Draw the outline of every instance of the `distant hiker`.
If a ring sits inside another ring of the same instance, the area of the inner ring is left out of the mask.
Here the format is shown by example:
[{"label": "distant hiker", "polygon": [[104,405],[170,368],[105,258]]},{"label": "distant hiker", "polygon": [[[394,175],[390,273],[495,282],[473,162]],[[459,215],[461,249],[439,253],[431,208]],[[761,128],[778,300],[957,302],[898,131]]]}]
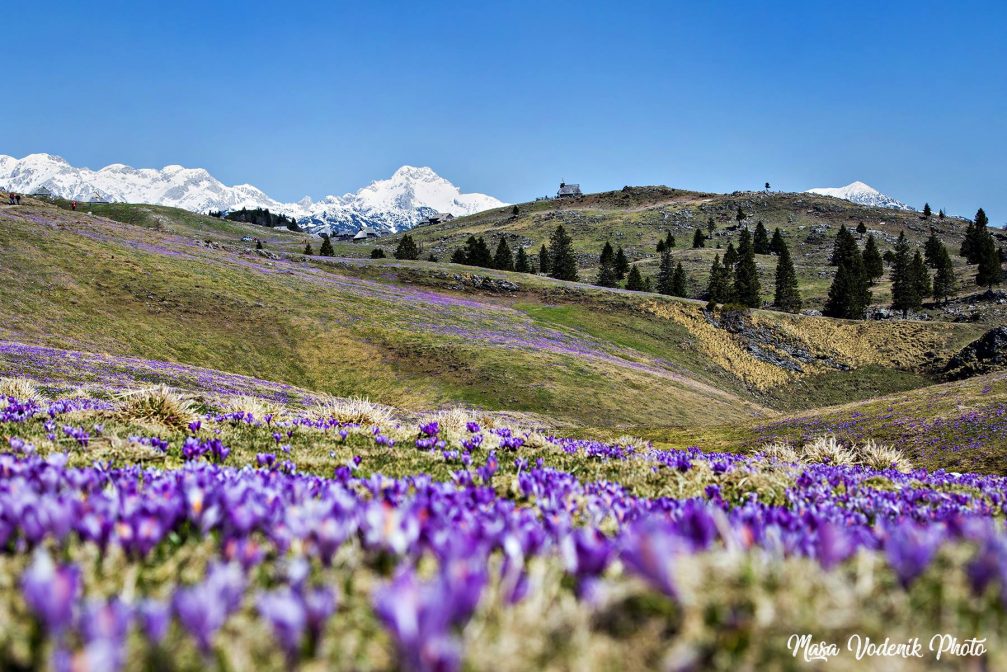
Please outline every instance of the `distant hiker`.
[{"label": "distant hiker", "polygon": [[9,196],[8,203],[10,205],[15,205],[15,201],[14,194],[13,192],[9,192]]},{"label": "distant hiker", "polygon": [[71,207],[73,211],[75,211],[77,207],[77,201],[75,200],[74,199],[71,203]]},{"label": "distant hiker", "polygon": [[21,196],[18,192],[15,196],[16,205],[20,205],[21,203]]}]

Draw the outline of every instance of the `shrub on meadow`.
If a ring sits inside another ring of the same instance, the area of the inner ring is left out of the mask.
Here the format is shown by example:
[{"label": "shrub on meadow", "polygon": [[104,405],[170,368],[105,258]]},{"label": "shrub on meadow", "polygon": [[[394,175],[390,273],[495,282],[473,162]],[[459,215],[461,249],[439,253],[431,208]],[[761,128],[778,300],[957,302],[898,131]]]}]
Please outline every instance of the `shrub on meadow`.
[{"label": "shrub on meadow", "polygon": [[173,428],[183,428],[197,419],[195,404],[192,398],[164,385],[159,385],[143,389],[125,392],[119,396],[118,414],[127,420],[135,420],[158,423]]}]

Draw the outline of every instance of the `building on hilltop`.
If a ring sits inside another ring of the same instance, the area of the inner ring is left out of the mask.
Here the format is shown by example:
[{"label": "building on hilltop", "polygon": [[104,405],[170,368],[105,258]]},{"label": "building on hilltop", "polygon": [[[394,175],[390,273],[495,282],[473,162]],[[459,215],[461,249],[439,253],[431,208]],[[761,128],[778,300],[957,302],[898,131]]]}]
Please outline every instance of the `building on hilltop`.
[{"label": "building on hilltop", "polygon": [[362,227],[353,237],[353,242],[365,241],[369,239],[378,237],[378,234],[372,229],[368,227]]},{"label": "building on hilltop", "polygon": [[568,184],[562,181],[559,188],[556,198],[570,198],[583,196],[579,184]]},{"label": "building on hilltop", "polygon": [[450,213],[441,213],[437,212],[430,215],[419,221],[418,225],[436,224],[444,222],[448,222],[454,219],[454,215]]},{"label": "building on hilltop", "polygon": [[32,193],[32,197],[46,199],[50,199],[54,198],[54,194],[45,186],[41,186]]},{"label": "building on hilltop", "polygon": [[111,202],[105,197],[97,192],[92,194],[88,204],[107,204]]}]

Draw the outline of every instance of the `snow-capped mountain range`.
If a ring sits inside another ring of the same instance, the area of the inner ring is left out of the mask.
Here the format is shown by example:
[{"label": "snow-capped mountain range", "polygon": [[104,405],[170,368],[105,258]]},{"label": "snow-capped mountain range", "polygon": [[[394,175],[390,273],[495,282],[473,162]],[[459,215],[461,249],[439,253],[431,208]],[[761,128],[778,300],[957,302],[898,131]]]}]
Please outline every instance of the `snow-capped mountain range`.
[{"label": "snow-capped mountain range", "polygon": [[60,157],[48,154],[33,154],[20,159],[0,154],[0,188],[30,194],[44,187],[56,196],[83,201],[96,200],[163,205],[199,212],[214,210],[231,211],[243,208],[261,208],[295,217],[304,228],[315,233],[353,233],[367,226],[378,233],[392,233],[410,228],[432,214],[439,212],[460,216],[507,205],[493,197],[477,193],[463,194],[460,189],[427,167],[402,166],[389,179],[376,181],[358,191],[339,196],[328,196],[316,202],[307,197],[295,203],[284,203],[271,198],[261,190],[249,184],[226,186],[203,169],[170,165],[160,169],[137,169],[121,164],[113,164],[99,170],[74,167]]},{"label": "snow-capped mountain range", "polygon": [[856,181],[843,187],[833,188],[816,188],[810,189],[805,193],[811,193],[838,198],[862,205],[873,207],[879,207],[912,211],[916,209],[882,193],[862,182]]}]

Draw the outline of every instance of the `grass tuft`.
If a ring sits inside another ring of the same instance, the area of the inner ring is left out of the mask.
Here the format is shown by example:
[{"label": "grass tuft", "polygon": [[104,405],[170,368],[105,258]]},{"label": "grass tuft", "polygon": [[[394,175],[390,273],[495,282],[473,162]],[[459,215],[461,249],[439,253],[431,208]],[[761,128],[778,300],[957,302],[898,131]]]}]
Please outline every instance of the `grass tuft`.
[{"label": "grass tuft", "polygon": [[197,418],[194,401],[190,398],[166,386],[160,385],[139,390],[124,393],[119,396],[120,403],[118,413],[129,420],[155,423],[174,428],[182,428]]}]

